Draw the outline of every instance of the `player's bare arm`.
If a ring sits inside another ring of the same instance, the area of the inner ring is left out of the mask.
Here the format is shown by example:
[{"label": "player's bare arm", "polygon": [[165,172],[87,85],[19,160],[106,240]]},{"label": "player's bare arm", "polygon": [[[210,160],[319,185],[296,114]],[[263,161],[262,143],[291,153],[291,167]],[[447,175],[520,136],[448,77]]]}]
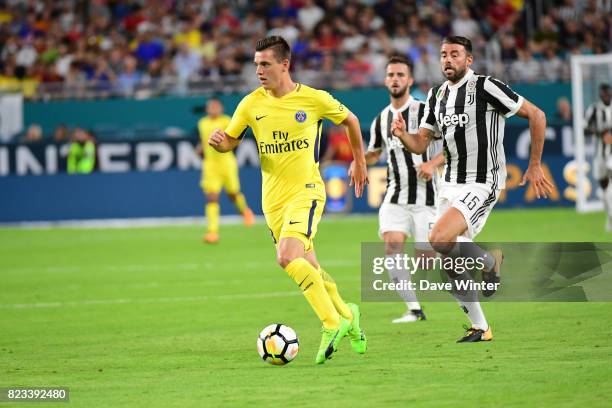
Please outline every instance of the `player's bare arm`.
[{"label": "player's bare arm", "polygon": [[417,171],[417,176],[424,179],[424,180],[428,181],[432,179],[433,175],[437,168],[444,165],[445,161],[445,157],[443,153],[439,153],[439,154],[430,160],[426,162],[419,164],[414,164]]},{"label": "player's bare arm", "polygon": [[528,168],[523,176],[520,186],[525,185],[528,181],[533,187],[537,198],[543,197],[546,198],[551,194],[553,187],[551,181],[546,178],[541,167],[541,160],[545,137],[546,121],[546,117],[543,111],[527,100],[524,101],[521,107],[517,112],[517,115],[528,120],[529,124],[531,140],[531,148]]},{"label": "player's bare arm", "polygon": [[196,153],[199,157],[204,158],[204,150],[201,143],[198,143],[195,149]]},{"label": "player's bare arm", "polygon": [[383,151],[380,150],[376,151],[370,151],[366,152],[365,156],[366,162],[367,165],[371,165],[376,164],[379,160],[382,153],[382,152]]},{"label": "player's bare arm", "polygon": [[407,127],[402,115],[396,115],[392,123],[391,131],[394,136],[400,139],[405,148],[412,153],[419,154],[423,154],[426,150],[433,136],[433,131],[425,128],[419,128],[418,134],[411,135],[407,133]]},{"label": "player's bare arm", "polygon": [[223,153],[228,152],[233,150],[237,147],[241,140],[228,136],[224,131],[219,129],[215,129],[215,130],[210,136],[208,142],[213,148],[219,152]]},{"label": "player's bare arm", "polygon": [[368,182],[366,160],[364,152],[362,136],[358,118],[353,113],[349,113],[346,119],[341,123],[346,128],[354,159],[349,169],[350,185],[354,185],[356,197],[361,197],[365,186]]}]

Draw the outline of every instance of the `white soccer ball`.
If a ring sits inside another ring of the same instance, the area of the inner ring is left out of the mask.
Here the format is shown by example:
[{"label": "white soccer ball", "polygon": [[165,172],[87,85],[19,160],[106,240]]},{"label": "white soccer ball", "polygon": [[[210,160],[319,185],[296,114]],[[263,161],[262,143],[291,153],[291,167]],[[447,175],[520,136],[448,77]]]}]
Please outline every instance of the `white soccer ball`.
[{"label": "white soccer ball", "polygon": [[299,344],[297,335],[293,329],[283,324],[276,323],[268,326],[262,330],[257,339],[257,347],[260,357],[266,362],[273,365],[284,365],[289,363],[297,356],[299,349]]}]

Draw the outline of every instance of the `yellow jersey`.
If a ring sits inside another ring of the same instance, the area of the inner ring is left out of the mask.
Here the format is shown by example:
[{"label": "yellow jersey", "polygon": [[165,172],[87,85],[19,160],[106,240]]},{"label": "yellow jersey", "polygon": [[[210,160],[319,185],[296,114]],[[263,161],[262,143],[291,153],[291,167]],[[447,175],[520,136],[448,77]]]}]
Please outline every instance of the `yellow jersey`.
[{"label": "yellow jersey", "polygon": [[248,128],[252,128],[257,144],[261,163],[262,179],[262,206],[264,212],[270,212],[278,209],[298,195],[304,193],[312,193],[313,198],[325,199],[325,189],[319,170],[319,154],[323,119],[327,118],[336,124],[343,122],[349,114],[349,110],[328,93],[298,83],[294,90],[280,98],[274,97],[261,87],[244,97],[238,106],[225,132],[232,138],[241,138]]},{"label": "yellow jersey", "polygon": [[222,115],[214,119],[206,116],[199,120],[198,127],[199,132],[204,155],[204,162],[206,166],[214,165],[216,166],[236,160],[233,152],[221,153],[216,151],[213,147],[208,144],[208,139],[215,129],[219,129],[224,130],[230,122],[230,117],[227,115]]}]

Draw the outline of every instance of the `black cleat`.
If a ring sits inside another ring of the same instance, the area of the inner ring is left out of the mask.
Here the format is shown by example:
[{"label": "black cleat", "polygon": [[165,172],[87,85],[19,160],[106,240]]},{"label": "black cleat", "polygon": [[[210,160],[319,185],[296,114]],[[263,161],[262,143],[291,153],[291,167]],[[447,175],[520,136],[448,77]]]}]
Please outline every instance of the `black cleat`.
[{"label": "black cleat", "polygon": [[493,338],[490,326],[486,331],[484,330],[472,327],[466,327],[466,331],[465,336],[456,341],[458,342],[456,343],[472,342],[487,341],[491,341]]}]

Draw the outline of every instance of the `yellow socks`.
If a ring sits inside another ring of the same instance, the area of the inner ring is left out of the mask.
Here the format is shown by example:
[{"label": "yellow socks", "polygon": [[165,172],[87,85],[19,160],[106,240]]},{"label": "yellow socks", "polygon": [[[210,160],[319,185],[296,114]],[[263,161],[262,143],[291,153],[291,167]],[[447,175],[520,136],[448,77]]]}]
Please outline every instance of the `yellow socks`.
[{"label": "yellow socks", "polygon": [[236,193],[235,205],[241,215],[242,215],[247,207],[246,200],[243,194],[241,193]]},{"label": "yellow socks", "polygon": [[210,202],[206,204],[205,213],[207,221],[207,226],[208,232],[214,233],[218,232],[219,221],[220,207],[217,202]]},{"label": "yellow socks", "polygon": [[338,327],[340,323],[340,317],[327,291],[322,277],[316,269],[304,258],[296,258],[285,267],[287,274],[298,284],[307,300],[321,321],[324,327],[328,329],[334,329]]},{"label": "yellow socks", "polygon": [[347,320],[352,321],[353,316],[351,311],[347,304],[344,301],[339,294],[336,284],[332,277],[324,270],[319,266],[319,272],[324,282],[325,288],[335,308],[340,315]]}]

